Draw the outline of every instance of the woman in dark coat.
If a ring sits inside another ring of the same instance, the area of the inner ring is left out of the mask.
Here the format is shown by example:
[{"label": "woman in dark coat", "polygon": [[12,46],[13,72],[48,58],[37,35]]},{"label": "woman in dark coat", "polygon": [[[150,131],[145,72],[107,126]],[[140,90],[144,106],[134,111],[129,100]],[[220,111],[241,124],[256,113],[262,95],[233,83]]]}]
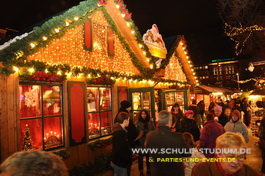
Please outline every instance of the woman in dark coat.
[{"label": "woman in dark coat", "polygon": [[178,133],[180,130],[180,123],[183,118],[183,114],[178,103],[176,103],[172,106],[171,110],[172,118],[172,128],[176,130]]},{"label": "woman in dark coat", "polygon": [[[139,135],[136,140],[138,140],[140,145],[139,144],[139,148],[145,148],[144,143],[145,145],[146,136],[148,132],[154,130],[155,128],[155,126],[153,122],[150,118],[150,115],[147,110],[141,110],[139,114],[139,118],[137,122],[136,123],[136,127],[139,133]],[[144,154],[140,152],[138,156],[138,167],[140,172],[140,176],[143,176],[143,158],[145,155],[146,159],[147,172],[150,173],[150,167],[149,156],[148,154]]]},{"label": "woman in dark coat", "polygon": [[195,119],[194,121],[193,114],[194,114],[192,110],[189,110],[185,112],[185,115],[182,121],[181,120],[181,125],[180,130],[182,133],[187,132],[191,133],[193,135],[194,139],[195,142],[199,140],[200,135],[200,131],[197,125]]}]

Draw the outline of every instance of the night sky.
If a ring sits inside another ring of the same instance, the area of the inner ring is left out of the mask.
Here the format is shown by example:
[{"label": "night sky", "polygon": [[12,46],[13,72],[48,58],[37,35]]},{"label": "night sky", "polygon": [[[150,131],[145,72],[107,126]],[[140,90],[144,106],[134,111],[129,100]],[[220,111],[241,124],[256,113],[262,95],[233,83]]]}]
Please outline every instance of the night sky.
[{"label": "night sky", "polygon": [[[205,0],[201,1],[195,0],[165,0],[161,1],[151,0],[124,0],[125,3],[128,9],[132,14],[132,18],[142,35],[146,32],[147,29],[151,28],[152,24],[157,24],[163,38],[166,38],[178,35],[184,35],[188,45],[188,48],[191,58],[195,64],[200,64],[208,62],[213,59],[234,58],[233,45],[234,45],[225,35],[223,31],[223,24],[218,15],[217,14],[217,7],[213,0]],[[73,6],[79,4],[80,1],[74,0],[48,0],[44,1],[24,0],[11,0],[7,1],[0,1],[0,28],[4,29],[9,28],[21,31],[41,21]]]}]

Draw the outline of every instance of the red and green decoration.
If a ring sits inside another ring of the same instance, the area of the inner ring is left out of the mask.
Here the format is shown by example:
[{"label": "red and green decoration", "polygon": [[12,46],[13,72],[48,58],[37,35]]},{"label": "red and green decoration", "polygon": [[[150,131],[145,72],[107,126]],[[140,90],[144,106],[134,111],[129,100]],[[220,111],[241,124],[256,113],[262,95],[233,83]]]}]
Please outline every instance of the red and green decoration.
[{"label": "red and green decoration", "polygon": [[115,84],[115,80],[113,80],[110,78],[106,76],[102,75],[100,77],[91,79],[88,79],[88,84],[99,85],[111,85]]},{"label": "red and green decoration", "polygon": [[98,140],[92,143],[91,143],[88,145],[91,151],[95,151],[96,149],[100,149],[105,148],[110,145],[112,144],[112,138],[108,138],[110,139],[102,140]]},{"label": "red and green decoration", "polygon": [[66,76],[63,76],[55,74],[50,72],[46,73],[45,71],[39,71],[35,73],[31,74],[30,75],[29,71],[26,70],[22,72],[23,73],[19,75],[19,76],[21,80],[32,81],[37,81],[54,82],[61,82],[65,80],[66,80]]}]

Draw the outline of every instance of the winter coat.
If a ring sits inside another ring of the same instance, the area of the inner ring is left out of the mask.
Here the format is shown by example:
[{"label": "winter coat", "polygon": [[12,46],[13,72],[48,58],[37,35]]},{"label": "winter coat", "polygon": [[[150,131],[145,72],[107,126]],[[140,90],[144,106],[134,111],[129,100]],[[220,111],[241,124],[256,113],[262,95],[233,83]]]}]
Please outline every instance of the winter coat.
[{"label": "winter coat", "polygon": [[123,129],[119,123],[115,123],[113,127],[113,135],[111,159],[112,162],[116,165],[123,168],[126,168],[131,165],[132,161],[132,153],[127,137],[127,132]]},{"label": "winter coat", "polygon": [[173,120],[172,124],[175,124],[174,128],[175,128],[177,132],[180,132],[181,121],[183,118],[183,116],[179,113],[176,114],[172,113],[172,118]]},{"label": "winter coat", "polygon": [[182,133],[187,132],[191,133],[193,135],[194,139],[195,142],[199,140],[200,135],[200,131],[195,121],[196,120],[186,118],[185,116],[181,122],[181,128],[180,130]]},{"label": "winter coat", "polygon": [[135,126],[136,126],[137,129],[140,134],[140,131],[143,131],[144,132],[144,136],[139,139],[140,147],[144,147],[145,140],[146,138],[146,134],[150,131],[155,130],[155,126],[153,122],[153,121],[150,120],[148,123],[148,127],[147,130],[144,126],[144,123],[140,121],[137,121]]},{"label": "winter coat", "polygon": [[[201,131],[200,138],[200,148],[211,148],[211,149],[215,148],[216,142],[216,138],[224,133],[225,133],[225,131],[222,125],[213,120],[209,120],[211,121],[207,121],[205,125]],[[206,153],[205,155],[207,158],[214,157],[214,154],[208,154]]]},{"label": "winter coat", "polygon": [[[139,141],[134,141],[137,137],[138,136],[138,132],[135,126],[132,118],[130,118],[130,122],[128,127],[126,127],[128,140],[129,140],[129,144],[131,148],[135,148],[136,145],[139,144]],[[118,112],[115,118],[114,123],[116,123],[116,119],[118,114],[121,112],[125,112],[129,114],[129,113],[126,109],[126,108],[121,107]]]},{"label": "winter coat", "polygon": [[229,120],[227,116],[223,114],[221,114],[219,118],[218,116],[218,122],[224,127]]},{"label": "winter coat", "polygon": [[245,139],[246,143],[247,142],[249,141],[248,136],[248,131],[246,125],[241,121],[240,120],[235,123],[231,120],[225,125],[225,127],[224,128],[226,132],[236,132],[234,133],[238,132],[242,134]]},{"label": "winter coat", "polygon": [[[189,151],[182,137],[182,134],[180,133],[175,132],[171,132],[169,127],[165,126],[159,126],[158,129],[149,132],[146,137],[146,148],[157,149],[158,151],[162,151],[162,149],[179,149]],[[172,161],[166,162],[159,162],[158,159],[163,159],[165,160],[169,158],[174,158],[179,159],[177,158],[188,157],[192,155],[190,154],[181,154],[177,152],[166,153],[160,152],[162,153],[156,152],[158,153],[150,153],[150,156],[154,162],[151,162],[151,175],[154,176],[171,176],[173,175],[184,176],[184,172],[183,163],[181,162]]]}]

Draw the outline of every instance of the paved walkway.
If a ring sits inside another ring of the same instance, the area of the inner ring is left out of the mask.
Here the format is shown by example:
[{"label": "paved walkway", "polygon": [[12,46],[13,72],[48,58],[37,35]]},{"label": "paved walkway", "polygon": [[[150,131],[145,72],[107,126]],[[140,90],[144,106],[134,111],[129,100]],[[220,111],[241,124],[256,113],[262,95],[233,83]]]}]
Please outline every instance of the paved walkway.
[{"label": "paved walkway", "polygon": [[[246,158],[245,164],[249,165],[250,166],[261,173],[262,160],[261,156],[261,152],[259,148],[257,143],[259,139],[258,138],[258,137],[252,135],[252,132],[249,128],[249,142],[247,145],[247,147],[251,148],[251,154],[247,155],[247,160]],[[138,162],[136,159],[133,163],[131,170],[131,176],[139,176],[138,163]],[[100,176],[113,176],[113,172],[111,171],[109,171],[105,173]],[[146,172],[146,168],[145,166],[144,171],[145,176],[147,176]],[[265,176],[265,174],[262,175]]]}]

